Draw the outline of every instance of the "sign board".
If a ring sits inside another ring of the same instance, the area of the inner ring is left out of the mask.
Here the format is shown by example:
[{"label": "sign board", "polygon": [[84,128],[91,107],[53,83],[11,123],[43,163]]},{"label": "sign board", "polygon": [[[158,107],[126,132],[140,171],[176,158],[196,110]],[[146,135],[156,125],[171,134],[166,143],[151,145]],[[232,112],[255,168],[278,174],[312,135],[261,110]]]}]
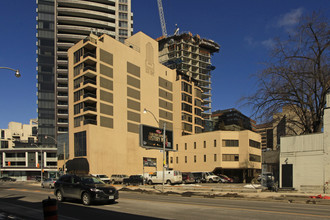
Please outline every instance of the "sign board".
[{"label": "sign board", "polygon": [[[163,129],[162,129],[155,127],[140,124],[140,146],[145,148],[162,150],[163,148]],[[173,150],[173,132],[169,130],[166,130],[165,135],[165,151],[169,151]]]},{"label": "sign board", "polygon": [[151,158],[143,157],[143,166],[148,167],[157,167],[157,159],[155,158]]}]

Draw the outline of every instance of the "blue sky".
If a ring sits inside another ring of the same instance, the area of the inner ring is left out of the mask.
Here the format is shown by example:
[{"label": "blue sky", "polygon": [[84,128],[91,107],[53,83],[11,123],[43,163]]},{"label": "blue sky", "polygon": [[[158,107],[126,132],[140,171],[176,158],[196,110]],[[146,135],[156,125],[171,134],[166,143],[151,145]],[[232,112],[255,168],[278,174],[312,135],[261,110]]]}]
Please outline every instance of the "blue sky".
[{"label": "blue sky", "polygon": [[[252,115],[250,107],[242,107],[238,101],[241,97],[253,93],[256,88],[255,80],[252,75],[263,69],[262,63],[266,61],[272,45],[272,39],[276,37],[286,37],[301,15],[320,10],[329,15],[330,0],[234,0],[230,1],[218,0],[203,1],[199,0],[163,0],[163,6],[168,35],[174,34],[176,23],[181,31],[189,31],[194,34],[199,34],[201,37],[211,39],[221,45],[220,52],[213,55],[212,64],[217,67],[212,73],[212,110],[236,108],[248,116]],[[0,66],[20,69],[22,78],[15,78],[13,71],[0,69],[0,128],[7,128],[9,121],[15,121],[28,124],[30,118],[37,118],[36,89],[37,80],[36,75],[36,0],[0,0],[0,40],[1,44],[0,51]],[[134,14],[134,33],[141,31],[154,38],[162,35],[157,4],[157,0],[132,0],[132,10]]]}]

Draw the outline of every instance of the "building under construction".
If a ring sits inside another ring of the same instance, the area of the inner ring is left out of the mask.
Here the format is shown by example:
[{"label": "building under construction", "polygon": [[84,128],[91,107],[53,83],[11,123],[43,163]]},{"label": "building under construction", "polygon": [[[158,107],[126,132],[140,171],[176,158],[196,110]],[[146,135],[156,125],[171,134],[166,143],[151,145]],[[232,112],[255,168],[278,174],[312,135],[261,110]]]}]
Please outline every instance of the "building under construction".
[{"label": "building under construction", "polygon": [[220,46],[215,42],[213,40],[203,39],[198,35],[193,36],[191,32],[188,33],[176,34],[172,36],[165,37],[161,37],[157,39],[159,43],[159,62],[173,69],[175,68],[193,79],[197,80],[198,86],[203,90],[202,97],[203,102],[202,105],[203,111],[202,115],[204,119],[209,120],[211,115],[211,71],[215,69],[215,67],[211,65],[211,55],[216,52],[219,52]]}]

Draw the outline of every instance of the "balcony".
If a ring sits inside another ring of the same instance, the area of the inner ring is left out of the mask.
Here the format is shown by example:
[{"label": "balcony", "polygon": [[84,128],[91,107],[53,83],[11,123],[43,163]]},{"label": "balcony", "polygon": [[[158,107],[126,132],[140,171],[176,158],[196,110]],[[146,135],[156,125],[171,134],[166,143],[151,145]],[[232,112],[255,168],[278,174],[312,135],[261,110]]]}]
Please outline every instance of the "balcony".
[{"label": "balcony", "polygon": [[83,85],[90,84],[96,85],[96,80],[88,78],[84,80],[86,81],[83,82]]},{"label": "balcony", "polygon": [[95,98],[96,100],[96,93],[95,93],[87,92],[89,93],[85,93],[83,96],[83,98]]},{"label": "balcony", "polygon": [[83,109],[84,112],[88,111],[92,111],[96,112],[96,107],[92,106],[85,106]]},{"label": "balcony", "polygon": [[84,72],[90,70],[94,71],[95,73],[96,71],[96,66],[92,66],[89,65],[85,66],[84,66],[83,70]]},{"label": "balcony", "polygon": [[97,125],[97,120],[93,119],[85,119],[84,121],[84,125],[92,124],[93,125]]},{"label": "balcony", "polygon": [[92,52],[87,52],[85,53],[84,53],[83,57],[85,58],[89,56],[95,58],[96,58],[96,55],[94,51],[94,53]]}]

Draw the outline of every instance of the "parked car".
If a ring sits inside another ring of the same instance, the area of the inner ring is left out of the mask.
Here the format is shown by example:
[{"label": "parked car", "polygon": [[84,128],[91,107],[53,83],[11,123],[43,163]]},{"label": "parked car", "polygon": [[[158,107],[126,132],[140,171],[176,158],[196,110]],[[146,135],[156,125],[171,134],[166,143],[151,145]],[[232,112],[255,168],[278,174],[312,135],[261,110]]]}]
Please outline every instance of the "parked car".
[{"label": "parked car", "polygon": [[143,176],[141,175],[132,175],[127,178],[124,178],[123,180],[123,184],[128,185],[143,185]]},{"label": "parked car", "polygon": [[215,182],[219,182],[220,180],[220,178],[211,172],[193,172],[193,175],[200,180],[197,181],[202,182],[211,182],[209,183]]},{"label": "parked car", "polygon": [[193,174],[190,172],[182,172],[182,181],[187,184],[188,183],[195,183],[195,179]]},{"label": "parked car", "polygon": [[60,177],[55,183],[54,193],[58,201],[61,202],[68,198],[77,199],[81,199],[84,205],[89,205],[95,201],[105,201],[113,203],[117,199],[119,198],[119,194],[115,187],[105,183],[100,179],[91,175],[80,176],[71,174],[67,174]]},{"label": "parked car", "polygon": [[219,178],[220,176],[220,181],[224,183],[232,183],[235,181],[233,179],[223,174],[218,174]]},{"label": "parked car", "polygon": [[57,180],[56,178],[49,178],[45,180],[41,183],[41,187],[43,188],[47,187],[48,188],[54,188],[54,185]]},{"label": "parked car", "polygon": [[103,174],[91,174],[94,176],[101,179],[103,182],[107,183],[111,183],[110,179],[107,175]]},{"label": "parked car", "polygon": [[6,177],[1,177],[0,180],[2,182],[15,182],[16,180],[17,179],[13,178],[5,176]]},{"label": "parked car", "polygon": [[128,178],[128,175],[120,174],[115,174],[111,175],[111,179],[110,177],[112,183],[114,184],[115,183],[123,183],[123,179]]},{"label": "parked car", "polygon": [[206,182],[205,175],[203,175],[203,172],[192,172],[193,175],[196,183],[202,183]]}]

